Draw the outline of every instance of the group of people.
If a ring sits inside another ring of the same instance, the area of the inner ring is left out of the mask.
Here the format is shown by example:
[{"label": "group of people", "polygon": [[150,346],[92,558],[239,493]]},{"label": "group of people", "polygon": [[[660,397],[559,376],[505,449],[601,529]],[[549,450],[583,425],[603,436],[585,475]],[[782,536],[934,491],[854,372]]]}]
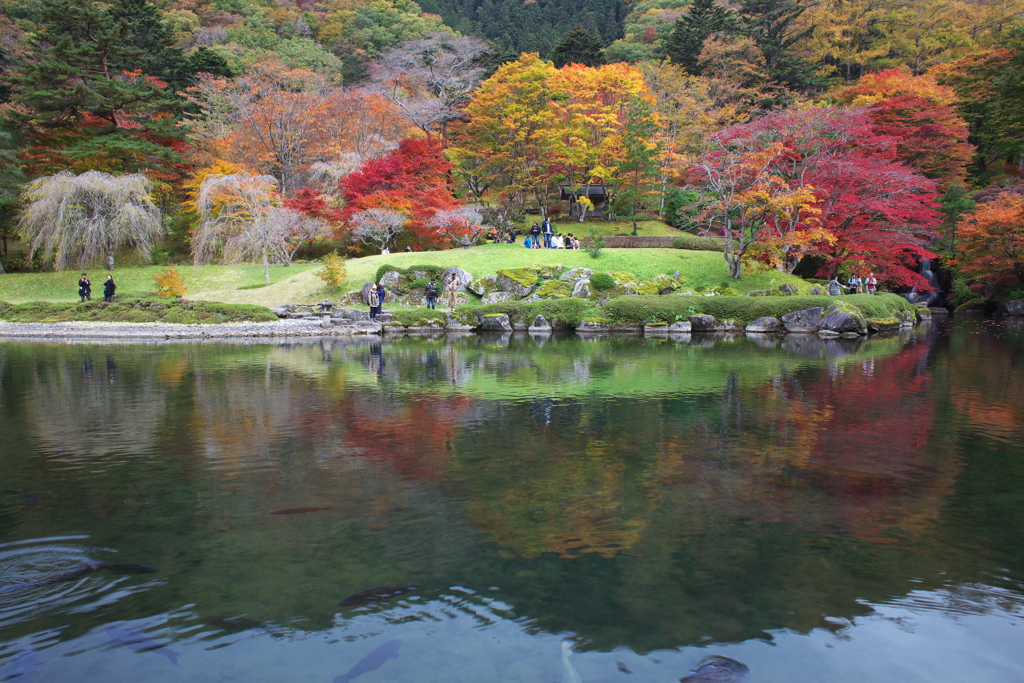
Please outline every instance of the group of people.
[{"label": "group of people", "polygon": [[[375,321],[382,312],[387,290],[381,282],[374,282],[366,293],[366,301],[370,309],[369,313],[370,319]],[[453,273],[444,284],[444,291],[447,301],[449,313],[454,313],[458,300],[458,292],[460,285],[458,276]],[[431,278],[424,289],[427,309],[436,309],[436,302],[441,290],[435,278]]]},{"label": "group of people", "polygon": [[[91,282],[86,273],[83,272],[78,283],[78,291],[81,302],[91,301]],[[108,274],[107,278],[103,285],[104,291],[104,302],[112,302],[116,287],[112,274]]]},{"label": "group of people", "polygon": [[580,249],[579,241],[570,233],[563,237],[555,233],[553,223],[546,217],[542,224],[533,223],[524,242],[526,248],[571,249]]},{"label": "group of people", "polygon": [[877,280],[872,272],[865,278],[854,274],[849,277],[845,286],[840,283],[837,276],[832,279],[828,286],[828,291],[831,296],[839,296],[844,288],[848,294],[862,293],[875,294],[877,290]]}]

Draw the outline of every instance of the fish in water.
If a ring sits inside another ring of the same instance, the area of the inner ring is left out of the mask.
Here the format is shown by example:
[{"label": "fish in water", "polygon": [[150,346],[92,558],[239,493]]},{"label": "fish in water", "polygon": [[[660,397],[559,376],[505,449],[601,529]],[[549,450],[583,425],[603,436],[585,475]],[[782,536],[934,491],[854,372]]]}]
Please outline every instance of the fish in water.
[{"label": "fish in water", "polygon": [[397,585],[376,587],[363,590],[350,595],[339,602],[337,606],[347,607],[371,604],[384,601],[415,590],[415,585]]},{"label": "fish in water", "polygon": [[21,651],[13,657],[4,669],[0,673],[0,679],[7,681],[15,681],[18,683],[31,683],[36,672],[41,668],[42,664],[37,652],[32,647]]},{"label": "fish in water", "polygon": [[399,655],[399,649],[402,642],[401,638],[392,638],[372,650],[358,662],[347,672],[333,679],[333,683],[349,683],[364,674],[378,669],[390,659],[397,659]]},{"label": "fish in water", "polygon": [[157,652],[176,665],[178,661],[179,654],[165,645],[153,640],[140,631],[120,626],[108,626],[107,632],[111,642],[128,647],[136,652]]},{"label": "fish in water", "polygon": [[333,508],[329,507],[301,507],[299,508],[294,508],[277,510],[270,513],[272,515],[291,515],[304,514],[314,512],[330,510]]},{"label": "fish in water", "polygon": [[727,657],[715,655],[702,660],[699,667],[686,676],[679,680],[684,683],[750,683],[750,671],[748,667],[740,662]]}]

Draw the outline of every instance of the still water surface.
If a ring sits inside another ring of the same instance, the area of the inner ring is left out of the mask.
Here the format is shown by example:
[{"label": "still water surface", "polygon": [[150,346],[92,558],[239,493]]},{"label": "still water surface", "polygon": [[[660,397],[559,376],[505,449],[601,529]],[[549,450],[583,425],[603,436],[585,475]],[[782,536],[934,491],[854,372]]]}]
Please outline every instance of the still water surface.
[{"label": "still water surface", "polygon": [[[271,344],[117,344],[0,342],[0,681],[380,681],[674,682],[712,654],[743,662],[755,683],[830,681],[1024,681],[1024,327],[957,319],[888,338],[823,343],[810,339],[583,340],[520,336]],[[377,602],[343,598],[376,586],[398,594]]]}]

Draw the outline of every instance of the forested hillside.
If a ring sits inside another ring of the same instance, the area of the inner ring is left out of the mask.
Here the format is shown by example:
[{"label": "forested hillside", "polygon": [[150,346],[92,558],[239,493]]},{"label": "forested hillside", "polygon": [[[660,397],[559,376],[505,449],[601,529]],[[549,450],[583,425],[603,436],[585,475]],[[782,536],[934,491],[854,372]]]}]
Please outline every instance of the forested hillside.
[{"label": "forested hillside", "polygon": [[465,34],[479,35],[494,42],[501,50],[517,55],[521,52],[537,52],[547,57],[566,33],[580,25],[606,45],[623,36],[623,23],[627,10],[623,0],[545,0],[530,2],[518,0],[423,0],[420,4],[424,11],[439,14],[449,26]]},{"label": "forested hillside", "polygon": [[331,252],[366,254],[385,248],[438,249],[508,233],[535,220],[614,216],[635,226],[657,217],[682,230],[720,236],[733,274],[763,267],[824,277],[877,274],[889,288],[929,288],[918,264],[939,258],[957,274],[956,301],[1024,289],[1024,0],[738,0],[542,1],[368,0],[0,0],[0,266],[11,271],[125,262],[288,262]]}]

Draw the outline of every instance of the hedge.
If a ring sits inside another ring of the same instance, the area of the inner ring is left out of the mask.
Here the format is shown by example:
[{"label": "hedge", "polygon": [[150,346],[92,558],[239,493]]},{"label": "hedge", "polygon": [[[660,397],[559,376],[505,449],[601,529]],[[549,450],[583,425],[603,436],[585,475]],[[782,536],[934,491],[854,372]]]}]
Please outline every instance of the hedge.
[{"label": "hedge", "polygon": [[672,248],[699,251],[706,251],[719,252],[723,250],[723,239],[718,237],[704,237],[693,235],[686,235],[686,236],[675,238],[672,244]]},{"label": "hedge", "polygon": [[0,318],[10,322],[59,322],[82,321],[120,322],[162,322],[183,324],[241,322],[262,322],[278,320],[277,316],[268,308],[256,305],[155,298],[132,298],[119,300],[109,303],[101,301],[72,303],[33,302],[15,305],[0,309]]},{"label": "hedge", "polygon": [[665,322],[670,323],[688,319],[692,315],[707,314],[721,320],[733,319],[741,323],[748,323],[759,318],[768,316],[779,318],[788,313],[817,306],[826,307],[836,299],[859,308],[868,319],[891,318],[896,311],[915,311],[915,306],[896,294],[861,294],[838,297],[818,296],[754,297],[732,296],[625,296],[611,300],[601,308],[602,316],[614,322],[641,324],[651,322]]},{"label": "hedge", "polygon": [[520,301],[499,302],[470,308],[465,306],[459,306],[459,312],[480,315],[507,314],[510,321],[515,320],[530,322],[538,315],[543,315],[549,322],[555,317],[561,322],[574,327],[580,324],[586,312],[593,306],[592,302],[583,299],[569,298],[543,300],[527,303]]}]

